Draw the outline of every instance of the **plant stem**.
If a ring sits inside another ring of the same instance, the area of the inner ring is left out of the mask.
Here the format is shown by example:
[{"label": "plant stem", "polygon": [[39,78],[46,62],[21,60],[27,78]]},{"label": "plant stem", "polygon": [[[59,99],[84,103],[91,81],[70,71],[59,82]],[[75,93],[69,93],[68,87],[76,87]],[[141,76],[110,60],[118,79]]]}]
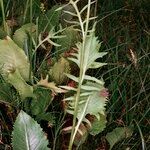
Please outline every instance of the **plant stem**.
[{"label": "plant stem", "polygon": [[[23,16],[23,25],[25,22],[27,13],[29,0],[27,0],[25,10]],[[31,7],[31,6],[30,5],[30,7]]]},{"label": "plant stem", "polygon": [[[80,22],[80,27],[81,27],[83,43],[82,46],[80,60],[81,60],[80,64],[80,68],[79,83],[76,96],[75,99],[75,104],[73,118],[73,123],[72,127],[71,136],[70,138],[68,150],[71,150],[73,145],[74,139],[78,129],[75,129],[76,125],[76,121],[78,110],[78,105],[80,97],[80,94],[81,88],[84,78],[86,70],[85,66],[83,66],[85,49],[85,45],[88,32],[87,33],[88,29],[89,22],[90,12],[90,8],[91,0],[88,1],[87,15],[87,19],[85,29],[84,28],[83,22],[79,11],[77,7],[76,2],[75,2],[71,0],[70,1],[70,2],[73,6],[77,14],[79,22]],[[78,126],[79,128],[79,125]]]},{"label": "plant stem", "polygon": [[0,0],[1,7],[2,11],[2,16],[4,28],[4,30],[7,34],[8,35],[9,35],[8,28],[7,30],[7,25],[5,20],[5,16],[4,7],[3,0]]},{"label": "plant stem", "polygon": [[32,11],[32,4],[33,6],[32,0],[30,0],[30,33],[29,46],[29,53],[30,67],[30,71],[29,78],[32,83],[33,83],[32,74],[33,65],[32,62],[32,16],[33,18],[32,14],[33,16]]}]

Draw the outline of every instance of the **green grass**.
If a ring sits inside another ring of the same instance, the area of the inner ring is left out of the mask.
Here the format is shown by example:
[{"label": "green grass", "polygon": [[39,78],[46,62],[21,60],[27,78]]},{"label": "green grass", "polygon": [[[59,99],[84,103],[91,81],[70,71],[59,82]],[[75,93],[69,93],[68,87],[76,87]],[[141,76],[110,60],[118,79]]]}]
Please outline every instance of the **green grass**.
[{"label": "green grass", "polygon": [[[150,114],[149,110],[150,102],[149,103],[150,96],[149,92],[150,90],[149,86],[150,80],[149,78],[150,74],[150,68],[149,63],[150,57],[149,44],[150,46],[148,24],[149,20],[145,18],[147,18],[148,8],[146,11],[145,8],[147,4],[146,2],[133,4],[128,1],[128,5],[122,5],[118,3],[116,6],[113,2],[108,4],[104,2],[98,12],[100,21],[97,28],[97,34],[103,42],[103,49],[107,50],[109,56],[106,58],[106,62],[108,62],[108,66],[104,70],[103,76],[110,91],[110,97],[109,104],[107,110],[109,119],[107,129],[109,130],[115,126],[127,126],[133,124],[135,132],[132,139],[123,141],[120,145],[120,143],[113,149],[122,149],[121,147],[125,145],[131,149],[145,149],[149,147],[148,140],[148,129],[149,121],[148,114]],[[131,57],[130,50],[131,48],[134,52],[137,60],[137,64],[135,64]],[[108,16],[102,20],[100,19],[106,16],[106,9],[107,11]],[[136,12],[137,7],[140,9]],[[122,122],[118,122],[119,119]],[[115,12],[112,14],[110,13]]]}]

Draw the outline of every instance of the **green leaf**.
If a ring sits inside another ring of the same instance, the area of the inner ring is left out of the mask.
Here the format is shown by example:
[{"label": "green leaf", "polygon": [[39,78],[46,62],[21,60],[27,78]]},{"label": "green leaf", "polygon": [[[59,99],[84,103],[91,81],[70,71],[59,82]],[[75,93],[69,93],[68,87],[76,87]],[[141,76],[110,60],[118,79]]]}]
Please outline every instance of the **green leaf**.
[{"label": "green leaf", "polygon": [[[78,105],[78,110],[77,117],[79,120],[81,116],[82,116],[85,105],[85,104],[87,101],[88,100],[87,106],[84,114],[84,119],[87,114],[93,115],[98,119],[100,119],[100,115],[98,114],[105,115],[105,108],[107,100],[107,98],[105,97],[100,96],[99,92],[93,92],[90,94],[91,93],[86,93],[84,97],[84,93],[83,96],[80,96],[80,101]],[[73,114],[74,104],[75,96],[73,100],[73,97],[68,97],[70,98],[66,98],[65,100],[69,100],[69,105],[66,111],[71,114]]]},{"label": "green leaf", "polygon": [[[99,114],[100,114],[104,115],[105,111],[105,108],[107,100],[105,97],[101,97],[99,94],[99,92],[92,92],[94,93],[89,96],[89,100],[86,110],[85,116],[88,114],[93,115],[97,117],[99,120]],[[84,110],[84,105],[86,104],[82,103],[84,104],[79,105],[78,117],[79,119],[82,113],[83,108]]]},{"label": "green leaf", "polygon": [[39,32],[49,32],[53,27],[58,25],[59,23],[61,11],[56,11],[57,8],[61,6],[56,5],[54,6],[49,10],[45,13],[47,14],[43,14],[39,17],[38,21],[40,22],[38,22]]},{"label": "green leaf", "polygon": [[0,101],[8,103],[11,103],[13,100],[13,96],[12,89],[11,85],[6,82],[2,77],[0,74]]},{"label": "green leaf", "polygon": [[61,57],[58,61],[58,63],[57,61],[51,69],[50,68],[49,74],[53,81],[54,79],[55,83],[60,84],[66,81],[67,79],[67,75],[66,77],[65,73],[69,74],[71,69],[69,64],[68,60],[64,59],[66,58]]},{"label": "green leaf", "polygon": [[74,29],[71,25],[70,27],[64,28],[66,29],[62,32],[62,36],[63,35],[65,36],[62,38],[57,39],[57,43],[62,46],[58,47],[56,47],[56,49],[58,53],[61,52],[61,53],[65,51],[66,50],[70,50],[70,48],[74,46],[77,42],[78,40],[79,42],[80,38],[78,32],[75,30]]},{"label": "green leaf", "polygon": [[7,36],[6,39],[2,40],[0,40],[0,69],[2,69],[4,74],[6,74],[6,72],[9,72],[8,68],[6,68],[10,66],[12,69],[13,70],[18,69],[20,73],[24,80],[28,81],[29,79],[29,74],[30,66],[29,61],[27,57],[22,49],[18,47],[11,38]]},{"label": "green leaf", "polygon": [[26,81],[29,81],[30,67],[30,65],[28,59],[23,50],[16,45],[9,37],[5,37],[7,38],[3,40],[0,40],[0,72],[5,80],[9,83],[14,86],[21,96],[23,98],[32,96],[33,91],[33,87],[27,84]]},{"label": "green leaf", "polygon": [[78,82],[79,78],[75,77],[74,75],[68,74],[66,73],[65,75],[69,78],[76,82]]},{"label": "green leaf", "polygon": [[6,37],[7,35],[7,34],[4,30],[3,26],[0,26],[0,39],[2,39]]},{"label": "green leaf", "polygon": [[12,145],[14,150],[48,150],[49,148],[47,147],[48,143],[48,141],[45,136],[39,124],[35,121],[27,114],[23,111],[20,111],[19,115],[18,115],[14,125],[14,129],[12,135]]},{"label": "green leaf", "polygon": [[108,133],[107,132],[106,138],[110,145],[110,150],[112,149],[114,145],[125,138],[131,137],[133,132],[133,130],[129,127],[119,127],[115,128],[112,132]]},{"label": "green leaf", "polygon": [[[67,58],[70,60],[74,62],[80,67],[82,62],[82,65],[85,73],[89,68],[93,68],[93,69],[101,67],[104,65],[106,65],[106,63],[102,63],[98,62],[95,61],[99,58],[101,58],[108,53],[104,52],[99,52],[99,49],[101,45],[98,40],[95,36],[94,32],[90,34],[87,38],[85,42],[84,50],[83,47],[83,43],[80,42],[76,44],[77,48],[78,49],[77,54],[73,55],[74,57]],[[81,60],[81,56],[83,56],[84,57],[83,62]]]},{"label": "green leaf", "polygon": [[105,115],[101,115],[101,113],[99,118],[101,119],[94,118],[94,120],[92,121],[90,121],[92,126],[91,127],[89,133],[90,131],[90,134],[95,136],[96,135],[102,132],[106,126],[106,121],[107,123],[106,116]]},{"label": "green leaf", "polygon": [[33,92],[33,87],[27,84],[20,74],[17,68],[15,71],[16,72],[10,73],[9,73],[7,77],[8,77],[8,83],[12,84],[14,87],[18,92],[22,99],[25,99],[27,97],[34,97]]},{"label": "green leaf", "polygon": [[43,120],[47,121],[50,123],[48,124],[54,125],[55,123],[55,117],[52,113],[48,112],[47,113],[39,114],[36,116],[36,120],[40,121]]},{"label": "green leaf", "polygon": [[13,39],[16,44],[21,48],[24,49],[25,47],[25,43],[28,39],[28,34],[31,33],[29,34],[33,33],[31,34],[35,33],[36,29],[36,25],[29,23],[22,26],[22,27],[15,31],[14,36],[13,34]]},{"label": "green leaf", "polygon": [[36,115],[43,114],[45,113],[48,107],[52,101],[52,93],[50,89],[47,89],[39,87],[38,88],[34,90],[35,98],[32,99],[31,103],[30,108],[32,115]]},{"label": "green leaf", "polygon": [[95,82],[98,84],[104,85],[104,81],[102,80],[100,80],[94,77],[87,75],[85,75],[84,79]]}]

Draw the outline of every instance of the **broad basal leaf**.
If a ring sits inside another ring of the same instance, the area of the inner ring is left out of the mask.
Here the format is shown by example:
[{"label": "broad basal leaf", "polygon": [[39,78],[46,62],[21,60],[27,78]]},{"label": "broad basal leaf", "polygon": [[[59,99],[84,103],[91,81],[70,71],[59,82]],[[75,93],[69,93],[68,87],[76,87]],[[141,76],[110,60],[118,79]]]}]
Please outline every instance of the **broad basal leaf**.
[{"label": "broad basal leaf", "polygon": [[0,40],[0,72],[5,80],[14,86],[19,93],[22,97],[22,98],[29,97],[31,96],[33,91],[33,87],[27,84],[26,81],[29,81],[30,67],[30,65],[28,59],[23,50],[16,45],[9,37],[5,37],[7,38],[3,40]]},{"label": "broad basal leaf", "polygon": [[129,127],[119,127],[115,128],[112,132],[108,133],[107,132],[106,138],[110,145],[110,150],[111,150],[116,143],[124,139],[125,138],[127,138],[131,136],[133,132],[131,128]]},{"label": "broad basal leaf", "polygon": [[7,81],[14,86],[14,87],[18,92],[22,99],[25,99],[27,97],[33,97],[33,87],[27,84],[20,74],[17,68],[15,71],[16,72],[9,73],[7,77],[8,78]]},{"label": "broad basal leaf", "polygon": [[28,81],[29,79],[29,75],[30,65],[27,57],[22,49],[17,46],[11,38],[7,36],[4,40],[0,40],[0,69],[3,68],[4,68],[5,72],[6,71],[5,66],[12,66],[12,68],[17,69],[18,69],[20,73],[24,80]]},{"label": "broad basal leaf", "polygon": [[21,48],[24,49],[25,45],[25,42],[27,42],[29,32],[30,34],[33,33],[31,34],[35,33],[36,29],[36,25],[29,23],[22,26],[22,27],[15,31],[14,36],[13,34],[13,39],[16,44]]},{"label": "broad basal leaf", "polygon": [[41,128],[39,124],[35,121],[27,114],[23,111],[20,111],[19,115],[18,115],[14,125],[14,129],[12,135],[12,145],[14,150],[48,150],[49,148],[47,147],[48,143],[48,141]]}]

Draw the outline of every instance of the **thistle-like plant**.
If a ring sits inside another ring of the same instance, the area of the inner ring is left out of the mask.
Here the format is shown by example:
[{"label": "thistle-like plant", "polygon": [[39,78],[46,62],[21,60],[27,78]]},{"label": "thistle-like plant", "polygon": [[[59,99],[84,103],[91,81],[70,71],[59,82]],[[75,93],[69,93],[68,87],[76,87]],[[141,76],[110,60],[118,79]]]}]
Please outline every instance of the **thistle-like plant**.
[{"label": "thistle-like plant", "polygon": [[[76,52],[71,54],[72,55],[68,59],[76,64],[79,68],[80,72],[78,77],[75,76],[70,74],[66,74],[69,78],[77,83],[77,87],[63,86],[60,87],[69,90],[74,91],[73,95],[64,99],[64,101],[67,101],[67,107],[66,109],[67,113],[72,114],[73,116],[73,122],[70,141],[69,146],[69,150],[71,150],[76,135],[79,130],[79,126],[83,121],[87,123],[90,127],[91,125],[90,121],[86,118],[86,114],[94,115],[98,120],[102,118],[100,118],[100,114],[104,115],[105,113],[105,107],[107,99],[108,93],[106,89],[104,87],[104,82],[102,79],[100,80],[87,74],[87,70],[90,69],[95,69],[101,67],[107,63],[101,63],[96,61],[97,59],[102,57],[108,53],[103,52],[99,52],[99,49],[101,44],[95,36],[95,28],[96,24],[95,22],[93,26],[91,29],[89,23],[90,21],[94,21],[96,17],[91,17],[90,12],[92,3],[93,5],[95,1],[88,0],[88,5],[84,6],[80,11],[77,5],[79,1],[79,0],[74,1],[70,0],[68,4],[73,6],[74,9],[76,13],[67,11],[64,12],[66,13],[73,16],[76,20],[72,22],[70,21],[68,22],[73,24],[75,29],[76,29],[80,32],[82,37],[82,41],[77,43],[76,46]],[[85,18],[82,17],[83,13],[87,13]]]}]

